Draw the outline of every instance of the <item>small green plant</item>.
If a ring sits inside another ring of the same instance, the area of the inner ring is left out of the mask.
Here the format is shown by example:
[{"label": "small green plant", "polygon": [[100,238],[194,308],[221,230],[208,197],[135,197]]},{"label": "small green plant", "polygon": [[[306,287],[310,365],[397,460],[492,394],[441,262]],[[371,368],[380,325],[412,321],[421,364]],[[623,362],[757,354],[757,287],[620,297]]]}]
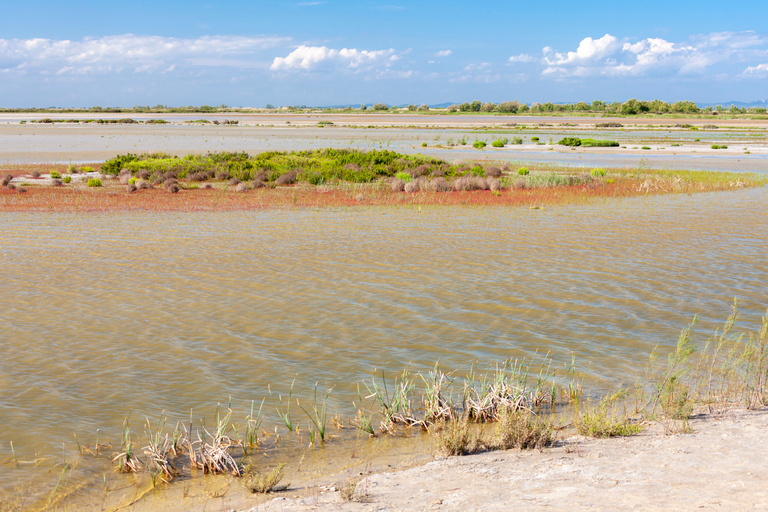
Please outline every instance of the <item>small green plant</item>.
[{"label": "small green plant", "polygon": [[606,175],[606,171],[604,169],[600,168],[593,168],[590,172],[591,176],[596,177],[603,177]]},{"label": "small green plant", "polygon": [[642,146],[641,149],[644,150],[649,150],[652,148],[648,146]]},{"label": "small green plant", "polygon": [[586,410],[576,415],[573,422],[574,426],[581,435],[592,437],[601,438],[636,435],[642,431],[642,425],[631,422],[629,418],[624,414],[620,415],[616,414],[614,405],[611,403],[619,396],[616,395],[602,399],[598,406],[593,407],[588,404]]},{"label": "small green plant", "polygon": [[62,176],[59,172],[55,171],[51,171],[50,173],[50,177],[53,178],[61,178]]},{"label": "small green plant", "polygon": [[284,404],[282,395],[278,395],[279,405],[275,402],[274,397],[271,391],[271,388],[268,384],[268,390],[274,406],[278,415],[290,432],[293,431],[293,426],[291,416],[291,400],[292,392],[295,382],[295,378],[292,382],[287,399]]},{"label": "small green plant", "polygon": [[97,178],[89,178],[87,184],[88,187],[101,187],[102,185],[101,180]]},{"label": "small green plant", "polygon": [[487,145],[486,142],[485,142],[481,140],[477,140],[471,145],[477,149],[482,149]]},{"label": "small green plant", "polygon": [[314,442],[315,432],[319,435],[321,444],[324,444],[325,438],[327,414],[327,401],[331,392],[330,388],[323,397],[321,402],[318,401],[317,392],[317,388],[318,384],[316,382],[314,389],[313,401],[310,407],[312,413],[296,402],[309,419],[315,430],[313,431],[310,425],[310,434],[313,444]]},{"label": "small green plant", "polygon": [[523,141],[521,137],[516,137],[518,136],[512,138],[511,144],[516,145],[522,145],[523,143]]},{"label": "small green plant", "polygon": [[406,183],[410,182],[412,179],[412,175],[406,172],[399,172],[394,176],[398,179],[401,180]]},{"label": "small green plant", "polygon": [[67,172],[71,174],[75,174],[79,172],[79,169],[75,166],[71,164],[67,167]]},{"label": "small green plant", "polygon": [[80,172],[85,173],[95,172],[94,171],[94,169],[92,167],[84,166],[80,168]]},{"label": "small green plant", "polygon": [[423,147],[427,147],[427,143],[426,142],[422,142],[421,146]]},{"label": "small green plant", "polygon": [[522,176],[529,175],[529,170],[526,168],[522,167],[517,170],[517,174]]},{"label": "small green plant", "polygon": [[537,136],[533,136],[532,138],[531,136],[531,141],[533,142],[537,142],[541,139]]},{"label": "small green plant", "polygon": [[135,177],[131,177],[129,180],[129,184],[135,184],[137,182],[137,178]]},{"label": "small green plant", "polygon": [[499,148],[505,147],[503,146],[505,145],[503,141],[499,139],[500,140],[495,140],[490,144],[494,147]]},{"label": "small green plant", "polygon": [[62,182],[67,184],[71,182],[72,180],[71,176],[65,176],[62,178]]},{"label": "small green plant", "polygon": [[711,149],[726,149],[729,147],[726,145],[719,144],[721,145],[715,144],[710,145]]}]

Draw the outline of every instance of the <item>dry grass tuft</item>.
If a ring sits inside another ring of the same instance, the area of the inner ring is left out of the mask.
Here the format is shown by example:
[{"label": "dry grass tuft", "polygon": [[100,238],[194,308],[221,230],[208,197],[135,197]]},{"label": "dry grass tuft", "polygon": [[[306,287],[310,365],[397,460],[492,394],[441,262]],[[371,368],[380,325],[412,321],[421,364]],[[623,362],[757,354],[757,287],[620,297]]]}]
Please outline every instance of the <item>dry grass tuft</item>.
[{"label": "dry grass tuft", "polygon": [[517,410],[505,409],[500,415],[496,432],[492,445],[495,449],[536,449],[541,450],[545,447],[551,445],[554,440],[554,426],[551,420],[545,420],[527,410]]},{"label": "dry grass tuft", "polygon": [[484,448],[479,435],[473,430],[469,416],[465,415],[455,419],[433,424],[429,431],[434,437],[439,452],[446,456],[465,455],[477,452]]},{"label": "dry grass tuft", "polygon": [[256,472],[252,466],[247,467],[245,471],[245,486],[253,493],[260,493],[277,492],[285,490],[290,486],[290,483],[280,484],[284,476],[284,465],[286,464],[282,463],[265,473]]}]

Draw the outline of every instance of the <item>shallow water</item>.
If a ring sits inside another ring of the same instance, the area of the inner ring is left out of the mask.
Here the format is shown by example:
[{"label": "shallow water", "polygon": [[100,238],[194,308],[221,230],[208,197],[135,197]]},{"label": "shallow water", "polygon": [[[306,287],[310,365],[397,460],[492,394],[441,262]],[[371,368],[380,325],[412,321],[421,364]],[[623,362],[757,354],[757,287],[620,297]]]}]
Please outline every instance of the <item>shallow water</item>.
[{"label": "shallow water", "polygon": [[[545,209],[397,208],[385,209],[293,210],[224,213],[0,214],[0,354],[0,461],[10,457],[12,440],[18,459],[31,460],[40,455],[75,458],[74,432],[83,443],[104,435],[117,439],[123,419],[130,412],[137,424],[166,412],[172,422],[212,414],[218,403],[231,403],[238,419],[272,390],[285,395],[295,378],[294,395],[306,405],[317,382],[321,391],[333,387],[328,409],[345,417],[354,416],[358,385],[379,368],[391,375],[406,367],[423,372],[439,360],[442,367],[466,372],[474,362],[482,369],[506,358],[551,354],[557,368],[564,369],[573,354],[595,392],[631,383],[655,344],[672,347],[681,328],[700,312],[699,339],[704,339],[727,317],[732,297],[739,297],[744,318],[756,323],[767,305],[768,188],[727,193],[644,198]],[[40,468],[0,466],[0,494],[52,465],[46,461]],[[265,425],[270,429],[280,422],[267,399]],[[81,460],[80,470],[97,474],[105,465]]]},{"label": "shallow water", "polygon": [[[555,163],[562,166],[591,167],[645,168],[768,172],[768,148],[764,131],[746,134],[738,130],[726,132],[694,132],[678,131],[671,133],[642,129],[609,130],[544,128],[507,131],[487,131],[436,125],[424,126],[425,120],[435,122],[431,117],[421,117],[421,126],[387,126],[387,116],[376,116],[377,125],[320,127],[315,125],[319,116],[292,121],[309,123],[301,127],[270,119],[271,125],[228,126],[198,125],[80,125],[76,124],[38,125],[0,125],[0,139],[4,144],[0,162],[4,166],[29,163],[84,163],[101,162],[118,154],[152,152],[158,151],[177,155],[222,151],[247,152],[315,150],[329,147],[361,150],[382,149],[433,156],[449,161],[475,160],[480,159],[504,162],[522,162]],[[627,148],[582,148],[575,152],[563,146],[537,145],[530,140],[535,134],[543,141],[557,142],[560,138],[575,136],[617,140]],[[520,135],[525,144],[477,150],[470,145],[476,138],[489,142],[501,137],[512,138]],[[731,144],[716,154],[708,148],[712,142]],[[390,122],[408,122],[408,118],[394,117]],[[654,147],[645,152],[638,147],[647,143]],[[691,142],[691,132],[702,142]],[[671,147],[672,141],[678,141],[682,147]],[[469,144],[456,146],[462,138]],[[359,115],[354,123],[364,122]]]}]

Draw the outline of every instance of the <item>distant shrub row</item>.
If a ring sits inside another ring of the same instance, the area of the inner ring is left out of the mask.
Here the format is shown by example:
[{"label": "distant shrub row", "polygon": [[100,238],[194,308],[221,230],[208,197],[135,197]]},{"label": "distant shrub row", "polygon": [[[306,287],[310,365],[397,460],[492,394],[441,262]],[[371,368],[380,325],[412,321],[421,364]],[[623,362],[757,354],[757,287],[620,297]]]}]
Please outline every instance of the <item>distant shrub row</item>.
[{"label": "distant shrub row", "polygon": [[618,147],[619,143],[616,141],[606,140],[586,139],[582,139],[575,137],[566,137],[559,141],[558,144],[567,146],[576,147],[580,146],[583,147]]}]

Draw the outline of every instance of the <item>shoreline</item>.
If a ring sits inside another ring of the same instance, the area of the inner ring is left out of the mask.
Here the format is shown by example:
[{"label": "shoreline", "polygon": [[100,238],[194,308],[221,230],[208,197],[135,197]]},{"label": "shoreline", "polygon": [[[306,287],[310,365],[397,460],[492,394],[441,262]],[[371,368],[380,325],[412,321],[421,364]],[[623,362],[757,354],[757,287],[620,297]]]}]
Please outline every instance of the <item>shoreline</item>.
[{"label": "shoreline", "polygon": [[508,510],[512,505],[517,510],[681,510],[724,508],[731,510],[768,507],[768,495],[763,476],[768,469],[768,460],[762,456],[768,448],[768,407],[757,410],[732,409],[719,414],[700,414],[689,420],[694,433],[665,435],[661,422],[656,422],[636,436],[599,439],[571,436],[540,452],[511,450],[487,452],[473,455],[443,458],[403,471],[373,474],[359,481],[356,485],[367,494],[361,501],[343,501],[337,492],[326,490],[315,495],[298,499],[279,496],[266,503],[241,510],[251,512],[294,510]]}]

